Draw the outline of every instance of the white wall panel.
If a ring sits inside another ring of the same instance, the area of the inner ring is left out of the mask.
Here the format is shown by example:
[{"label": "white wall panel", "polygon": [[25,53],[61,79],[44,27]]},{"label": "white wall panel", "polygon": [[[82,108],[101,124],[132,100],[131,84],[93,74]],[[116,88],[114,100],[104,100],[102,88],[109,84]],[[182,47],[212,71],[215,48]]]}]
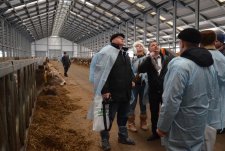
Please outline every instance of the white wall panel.
[{"label": "white wall panel", "polygon": [[52,49],[61,50],[61,45],[49,45],[49,49]]},{"label": "white wall panel", "polygon": [[73,49],[72,45],[70,46],[66,46],[62,45],[62,51],[73,51]]},{"label": "white wall panel", "polygon": [[61,45],[61,38],[57,37],[50,37],[49,39],[49,43],[47,44],[52,45]]},{"label": "white wall panel", "polygon": [[73,47],[74,53],[74,57],[77,57],[78,55],[78,48],[77,44],[74,43],[74,49]]},{"label": "white wall panel", "polygon": [[67,51],[67,55],[69,56],[69,58],[73,57],[73,51],[69,51],[68,53]]},{"label": "white wall panel", "polygon": [[72,42],[65,39],[62,39],[62,45],[72,45],[73,43]]},{"label": "white wall panel", "polygon": [[36,51],[47,51],[47,45],[36,45]]},{"label": "white wall panel", "polygon": [[36,51],[35,54],[36,57],[46,57],[47,56],[47,52],[45,51]]},{"label": "white wall panel", "polygon": [[32,43],[31,48],[31,56],[34,57],[35,55],[35,47],[34,43]]},{"label": "white wall panel", "polygon": [[45,39],[41,39],[37,41],[36,40],[36,44],[42,44],[43,46],[43,44],[47,45],[47,38],[43,38]]},{"label": "white wall panel", "polygon": [[34,43],[32,43],[31,48],[33,50],[35,50],[35,46]]},{"label": "white wall panel", "polygon": [[[50,58],[54,58],[59,55],[62,55],[64,50],[65,51],[70,55],[68,56],[72,57],[77,56],[77,44],[60,37],[48,37],[50,38],[45,38],[37,41],[36,40],[34,44],[33,42],[32,45],[32,50],[36,57],[35,47],[35,43],[36,44],[36,49],[38,56],[46,55],[47,56]],[[43,52],[41,54],[41,51],[45,51]],[[48,41],[46,40],[48,39]]]},{"label": "white wall panel", "polygon": [[62,50],[49,50],[49,58],[56,59],[60,56],[61,57],[62,56],[61,51]]}]

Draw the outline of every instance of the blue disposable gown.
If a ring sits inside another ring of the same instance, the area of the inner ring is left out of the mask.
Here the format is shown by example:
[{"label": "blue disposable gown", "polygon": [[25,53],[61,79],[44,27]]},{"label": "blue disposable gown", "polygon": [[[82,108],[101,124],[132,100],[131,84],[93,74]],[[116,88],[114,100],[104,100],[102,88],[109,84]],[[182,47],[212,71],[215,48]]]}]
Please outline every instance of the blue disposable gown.
[{"label": "blue disposable gown", "polygon": [[216,80],[218,82],[214,82],[215,92],[213,92],[214,96],[215,100],[214,98],[212,101],[210,101],[208,117],[208,124],[214,128],[217,129],[221,129],[225,127],[225,57],[222,53],[217,50],[210,50],[210,52],[212,55],[214,62],[213,66],[215,70]]},{"label": "blue disposable gown", "polygon": [[91,83],[92,82],[94,86],[94,98],[92,103],[89,108],[87,118],[89,119],[93,119],[94,117],[94,112],[99,103],[101,103],[102,102],[101,91],[104,85],[113,66],[115,62],[117,57],[120,50],[110,45],[108,45],[104,47],[96,54],[95,54],[91,63],[89,79]]},{"label": "blue disposable gown", "polygon": [[96,53],[93,57],[91,61],[90,68],[89,77],[89,81],[92,83],[94,83],[94,74],[95,68],[98,58],[98,53]]},{"label": "blue disposable gown", "polygon": [[164,83],[163,102],[160,112],[158,123],[158,128],[163,131],[169,133],[164,139],[165,146],[168,151],[200,151],[204,138],[204,132],[207,121],[207,118],[210,96],[209,96],[212,92],[212,79],[213,81],[212,72],[213,72],[211,67],[201,67],[196,64],[192,61],[188,59],[181,57],[177,57],[170,62],[168,66],[168,71],[165,77]]}]

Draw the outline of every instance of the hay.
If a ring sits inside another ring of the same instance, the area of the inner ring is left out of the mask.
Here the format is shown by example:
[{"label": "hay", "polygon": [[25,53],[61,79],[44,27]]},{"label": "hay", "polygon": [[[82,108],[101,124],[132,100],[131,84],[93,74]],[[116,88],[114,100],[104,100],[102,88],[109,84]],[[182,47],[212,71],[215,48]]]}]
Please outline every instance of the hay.
[{"label": "hay", "polygon": [[[30,126],[27,144],[27,150],[32,151],[41,151],[39,150],[48,151],[87,151],[91,143],[86,137],[82,135],[82,133],[76,130],[72,129],[66,129],[61,126],[64,121],[63,119],[73,111],[82,107],[73,104],[74,101],[67,97],[68,92],[64,88],[60,86],[55,86],[58,85],[58,80],[52,79],[49,83],[44,89],[45,91],[42,92],[38,98],[36,105],[36,110],[34,114],[33,120]],[[52,90],[49,96],[49,88],[54,91],[54,95],[52,95]],[[51,87],[54,86],[54,88]]]}]

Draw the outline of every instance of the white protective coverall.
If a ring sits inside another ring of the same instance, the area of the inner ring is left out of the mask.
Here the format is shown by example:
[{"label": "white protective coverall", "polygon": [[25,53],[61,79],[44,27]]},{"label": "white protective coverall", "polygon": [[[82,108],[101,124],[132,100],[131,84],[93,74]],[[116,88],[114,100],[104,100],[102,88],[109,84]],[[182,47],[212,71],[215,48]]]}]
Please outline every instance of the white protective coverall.
[{"label": "white protective coverall", "polygon": [[165,77],[164,82],[163,103],[161,107],[158,123],[157,127],[162,131],[169,133],[167,136],[163,138],[167,151],[200,151],[204,138],[204,132],[207,121],[207,117],[210,98],[209,94],[213,93],[212,92],[212,79],[213,81],[212,72],[214,72],[211,67],[201,67],[192,61],[186,58],[182,57],[176,57],[169,63],[168,67],[168,71]]},{"label": "white protective coverall", "polygon": [[225,57],[222,53],[217,50],[209,50],[212,55],[214,62],[213,66],[215,70],[217,82],[219,83],[214,83],[215,91],[217,92],[214,92],[215,100],[211,101],[209,106],[208,121],[209,126],[210,126],[216,129],[223,129],[225,126]]}]

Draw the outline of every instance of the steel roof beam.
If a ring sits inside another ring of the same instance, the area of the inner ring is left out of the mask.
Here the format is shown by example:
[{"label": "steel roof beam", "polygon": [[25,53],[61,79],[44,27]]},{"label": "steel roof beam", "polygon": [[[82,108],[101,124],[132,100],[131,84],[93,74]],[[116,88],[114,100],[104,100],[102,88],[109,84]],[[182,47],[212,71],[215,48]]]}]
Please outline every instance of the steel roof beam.
[{"label": "steel roof beam", "polygon": [[[201,14],[201,10],[199,13],[199,17],[200,17],[206,21],[208,21],[213,27],[217,27],[218,28],[222,31],[225,32],[225,30],[217,26],[218,25],[210,20],[208,20],[210,19],[205,16]],[[185,7],[185,3],[179,0],[177,0],[178,3]],[[187,8],[189,8],[194,14],[195,10],[195,9],[190,6],[187,6]]]}]

